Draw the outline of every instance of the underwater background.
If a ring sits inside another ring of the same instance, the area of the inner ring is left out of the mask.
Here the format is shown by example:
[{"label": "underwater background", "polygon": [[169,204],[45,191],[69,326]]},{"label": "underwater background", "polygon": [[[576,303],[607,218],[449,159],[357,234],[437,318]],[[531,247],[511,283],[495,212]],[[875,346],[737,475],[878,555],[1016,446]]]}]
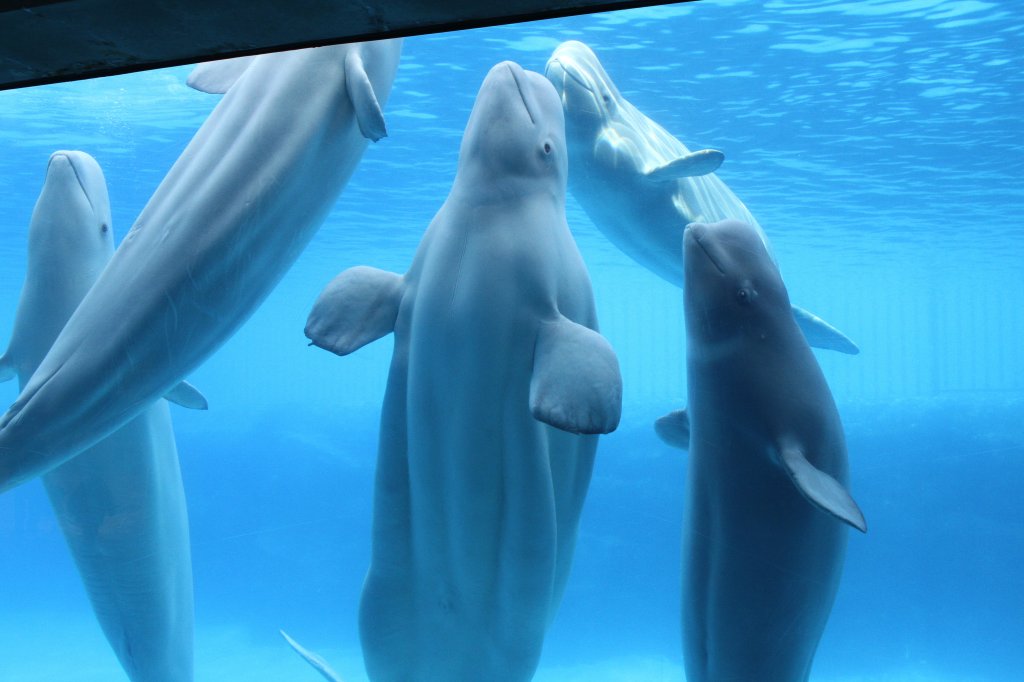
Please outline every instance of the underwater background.
[{"label": "underwater background", "polygon": [[[976,0],[877,0],[858,2],[704,0],[691,3],[408,38],[386,113],[389,137],[370,147],[330,216],[296,265],[247,324],[189,379],[211,402],[208,413],[171,408],[190,513],[195,587],[197,680],[309,681],[318,677],[278,637],[280,627],[323,655],[347,681],[364,680],[356,624],[357,601],[368,561],[371,500],[379,414],[391,351],[390,336],[344,359],[309,347],[301,331],[314,298],[335,273],[359,263],[404,273],[422,234],[451,187],[462,132],[481,81],[493,63],[509,58],[538,73],[562,40],[581,40],[592,47],[625,97],[692,148],[721,148],[727,159],[718,173],[758,219],[771,240],[793,302],[827,319],[860,345],[858,357],[817,351],[847,430],[852,490],[869,520],[869,533],[851,533],[843,581],[812,672],[812,681],[996,681],[1021,680],[1024,647],[1024,224],[1024,7]],[[567,216],[593,280],[602,332],[617,350],[625,384],[622,425],[601,440],[568,590],[546,640],[537,680],[684,680],[679,631],[680,536],[686,455],[661,443],[652,430],[653,419],[686,403],[682,292],[630,260],[597,232],[570,194]],[[9,337],[24,275],[27,228],[51,151],[77,148],[93,155],[105,171],[118,240],[219,98],[186,88],[187,67],[0,93],[0,347]],[[42,488],[37,480],[0,496],[0,681],[125,680],[94,617]],[[0,384],[0,404],[14,401],[17,382]]]}]

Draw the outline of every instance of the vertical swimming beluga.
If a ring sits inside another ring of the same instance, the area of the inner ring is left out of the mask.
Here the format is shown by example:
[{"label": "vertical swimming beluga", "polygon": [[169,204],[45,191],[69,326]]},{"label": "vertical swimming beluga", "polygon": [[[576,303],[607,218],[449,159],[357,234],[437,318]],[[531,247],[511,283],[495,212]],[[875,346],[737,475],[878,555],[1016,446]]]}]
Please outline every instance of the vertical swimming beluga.
[{"label": "vertical swimming beluga", "polygon": [[[167,402],[159,397],[128,422],[69,461],[41,476],[43,483],[100,625],[131,682],[190,682],[193,678],[193,589],[187,513],[177,451]],[[24,387],[53,341],[110,258],[113,246],[109,201],[102,171],[94,159],[81,151],[57,151],[50,157],[44,186],[34,210],[29,232],[27,270],[9,348],[0,359],[0,379],[16,375]]]},{"label": "vertical swimming beluga", "polygon": [[840,416],[817,360],[791,315],[788,294],[774,262],[755,227],[735,220],[712,224],[691,224],[685,229],[685,304],[688,408],[663,417],[659,433],[688,434],[688,442],[671,443],[689,447],[683,534],[683,639],[687,681],[700,682],[735,680],[806,682],[839,585],[849,526],[866,532],[866,520],[849,492],[847,450]]},{"label": "vertical swimming beluga", "polygon": [[375,490],[371,561],[360,604],[360,633],[369,678],[377,682],[416,680],[513,682],[530,680],[537,666],[545,633],[564,592],[575,545],[578,522],[590,480],[598,435],[616,429],[621,411],[621,378],[615,353],[599,332],[590,279],[565,219],[566,154],[562,110],[552,86],[540,75],[507,61],[492,67],[480,88],[462,140],[456,176],[450,194],[430,224],[405,276],[361,266],[341,272],[324,290],[310,314],[306,332],[314,344],[343,356],[393,331],[394,349],[382,413]]}]

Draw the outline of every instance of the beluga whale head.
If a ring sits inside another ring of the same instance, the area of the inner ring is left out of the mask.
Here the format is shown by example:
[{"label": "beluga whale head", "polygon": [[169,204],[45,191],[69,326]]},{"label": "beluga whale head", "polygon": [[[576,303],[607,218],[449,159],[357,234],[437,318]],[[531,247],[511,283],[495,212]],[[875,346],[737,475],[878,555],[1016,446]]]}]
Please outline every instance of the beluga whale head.
[{"label": "beluga whale head", "polygon": [[547,62],[545,69],[545,75],[558,92],[566,110],[573,112],[574,124],[591,134],[605,125],[620,113],[622,96],[614,83],[591,48],[580,41],[566,41],[556,48]]},{"label": "beluga whale head", "polygon": [[35,371],[56,337],[106,264],[114,250],[109,200],[102,170],[92,157],[81,151],[57,151],[50,156],[42,189],[34,207],[27,237],[28,246],[25,277],[9,347],[5,353],[0,352],[0,383],[17,376],[23,385]]},{"label": "beluga whale head", "polygon": [[546,191],[564,200],[568,166],[565,137],[564,115],[556,93],[550,83],[540,74],[524,70],[516,63],[505,61],[493,66],[481,85],[462,140],[455,186],[470,187],[480,200],[497,199]]},{"label": "beluga whale head", "polygon": [[43,253],[60,247],[81,259],[83,253],[102,253],[106,258],[113,249],[110,205],[104,176],[98,162],[83,151],[54,151],[49,160],[44,185],[34,210],[29,235],[30,253]]},{"label": "beluga whale head", "polygon": [[686,226],[683,240],[685,313],[688,333],[707,343],[743,340],[758,343],[772,337],[779,320],[792,325],[789,297],[777,266],[758,229],[739,220],[726,220],[714,224],[692,223]]}]

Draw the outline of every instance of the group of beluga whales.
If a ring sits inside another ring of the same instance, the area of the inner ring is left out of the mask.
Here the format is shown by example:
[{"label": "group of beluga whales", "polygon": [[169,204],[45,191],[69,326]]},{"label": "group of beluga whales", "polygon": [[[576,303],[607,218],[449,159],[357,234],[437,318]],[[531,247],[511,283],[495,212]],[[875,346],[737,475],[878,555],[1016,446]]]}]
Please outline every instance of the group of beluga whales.
[{"label": "group of beluga whales", "polygon": [[[589,276],[564,215],[567,184],[596,226],[629,256],[684,290],[689,405],[660,419],[655,428],[668,443],[690,450],[683,532],[682,634],[688,681],[805,682],[838,586],[849,525],[865,531],[864,517],[849,493],[843,425],[810,345],[855,354],[857,346],[818,317],[791,305],[765,234],[738,198],[714,174],[724,158],[717,150],[691,151],[623,98],[589,47],[571,40],[555,49],[543,76],[506,61],[493,66],[480,87],[461,142],[456,177],[404,276],[361,265],[345,270],[323,288],[304,329],[312,344],[342,356],[393,332],[395,342],[381,416],[370,555],[358,616],[366,672],[374,682],[530,680],[567,583],[599,435],[616,430],[621,414],[622,382],[614,350],[600,334]],[[104,176],[94,160],[83,152],[55,152],[30,225],[28,268],[9,349],[0,359],[0,380],[18,376],[22,392],[0,421],[0,491],[41,475],[100,623],[132,682],[192,681],[193,603],[187,515],[167,401],[205,410],[206,400],[184,379],[244,323],[303,250],[341,192],[368,143],[387,135],[383,112],[398,66],[402,40],[385,40],[208,63],[193,70],[189,85],[224,96],[169,172],[115,252]],[[341,679],[324,660],[285,635],[287,642],[328,680]]]}]

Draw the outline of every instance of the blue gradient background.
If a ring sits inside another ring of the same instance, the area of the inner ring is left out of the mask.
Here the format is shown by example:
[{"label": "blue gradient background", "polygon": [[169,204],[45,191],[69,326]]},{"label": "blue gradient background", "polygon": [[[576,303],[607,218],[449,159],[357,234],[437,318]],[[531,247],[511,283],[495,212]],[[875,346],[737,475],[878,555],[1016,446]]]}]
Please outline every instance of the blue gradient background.
[{"label": "blue gradient background", "polygon": [[[189,379],[210,399],[210,412],[173,411],[191,517],[197,612],[197,680],[313,680],[316,676],[278,639],[278,626],[321,653],[349,680],[363,679],[354,614],[367,561],[377,423],[391,345],[388,338],[343,359],[306,347],[302,326],[313,299],[334,273],[360,263],[404,272],[421,235],[451,186],[462,131],[483,75],[503,58],[540,72],[553,47],[570,38],[590,43],[626,97],[690,146],[722,148],[728,158],[719,173],[757,217],[772,241],[794,302],[823,316],[860,343],[861,356],[819,355],[847,429],[854,492],[869,519],[870,534],[852,536],[842,586],[812,674],[814,681],[1011,681],[1024,669],[1024,514],[1020,492],[1024,479],[1024,172],[1024,10],[1009,3],[933,0],[702,2],[408,39],[387,114],[390,137],[372,147],[312,245],[247,325]],[[601,442],[571,581],[545,647],[537,680],[683,680],[679,620],[680,529],[686,456],[658,442],[651,421],[685,401],[682,293],[631,262],[600,236],[570,196],[568,218],[593,278],[603,332],[618,351],[625,383],[623,426]],[[217,99],[185,88],[188,67],[0,93],[0,344],[9,335],[24,274],[26,230],[50,152],[63,148],[91,152],[107,173],[116,234],[122,236]],[[100,633],[40,486],[34,481],[0,497],[0,680],[123,680]],[[0,404],[14,400],[15,385],[0,385]]]}]

